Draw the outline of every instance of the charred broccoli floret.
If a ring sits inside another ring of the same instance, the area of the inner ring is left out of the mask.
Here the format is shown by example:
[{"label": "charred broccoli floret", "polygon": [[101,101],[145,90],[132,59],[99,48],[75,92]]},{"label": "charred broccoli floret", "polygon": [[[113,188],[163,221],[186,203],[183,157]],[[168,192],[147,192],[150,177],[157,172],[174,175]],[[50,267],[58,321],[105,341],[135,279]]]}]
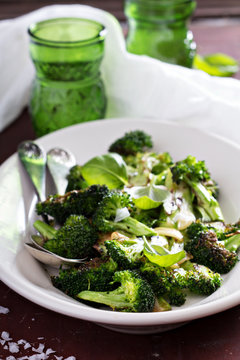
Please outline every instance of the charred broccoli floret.
[{"label": "charred broccoli floret", "polygon": [[135,269],[139,267],[141,263],[141,260],[143,256],[143,242],[139,240],[125,240],[121,241],[115,240],[108,240],[103,244],[105,244],[107,251],[108,255],[117,263],[120,269]]},{"label": "charred broccoli floret", "polygon": [[[224,242],[220,242],[217,237],[213,229],[209,229],[209,227],[199,222],[191,224],[186,230],[187,235],[188,239],[186,240],[184,248],[188,252],[193,256],[193,260],[199,264],[204,265],[208,267],[212,270],[221,274],[227,273],[234,267],[238,260],[237,253],[230,251],[224,246]],[[240,237],[239,242],[240,244]]]},{"label": "charred broccoli floret", "polygon": [[200,264],[189,262],[191,261],[186,261],[179,270],[176,270],[176,272],[181,272],[183,271],[182,275],[183,279],[182,282],[186,281],[186,286],[191,292],[202,295],[210,295],[214,292],[221,286],[222,280],[221,276],[217,273],[212,271],[207,267],[203,265],[198,265]]},{"label": "charred broccoli floret", "polygon": [[53,217],[59,224],[63,224],[67,218],[71,215],[83,215],[89,217],[95,212],[96,208],[105,195],[109,194],[109,189],[104,185],[93,185],[88,188],[84,190],[74,190],[63,195],[50,195],[45,201],[37,203],[36,210],[38,215],[49,215]]},{"label": "charred broccoli floret", "polygon": [[42,221],[38,220],[34,223],[34,226],[44,238],[45,240],[43,247],[47,250],[52,252],[60,256],[67,258],[85,258],[91,254],[93,245],[95,244],[98,238],[98,234],[95,229],[90,223],[88,219],[82,215],[71,215],[60,229],[57,230]]},{"label": "charred broccoli floret", "polygon": [[134,271],[128,270],[120,271],[115,273],[113,280],[114,283],[120,283],[120,286],[116,289],[112,291],[103,292],[89,291],[83,291],[78,294],[78,298],[85,300],[103,304],[110,306],[113,310],[131,312],[149,312],[153,311],[155,301],[155,297],[153,292],[149,284],[145,280],[141,278],[139,274]]},{"label": "charred broccoli floret", "polygon": [[[149,236],[156,235],[156,232],[142,223],[131,217],[130,213],[125,217],[121,220],[121,213],[125,212],[124,213],[133,207],[133,204],[128,194],[114,191],[113,191],[106,195],[100,203],[92,218],[93,223],[99,231],[104,233],[116,231],[120,230],[121,231],[138,236],[144,235]],[[119,221],[117,218],[119,215]]]},{"label": "charred broccoli floret", "polygon": [[223,220],[223,216],[218,201],[214,197],[210,190],[211,188],[210,184],[214,183],[213,182],[207,169],[204,161],[197,161],[195,157],[189,155],[187,158],[181,161],[176,162],[171,168],[172,176],[175,183],[179,184],[182,182],[186,183],[192,190],[195,194],[197,200],[198,210],[201,214],[201,207],[206,212],[209,217],[209,221]]},{"label": "charred broccoli floret", "polygon": [[136,131],[131,131],[127,133],[122,137],[118,139],[113,143],[111,144],[109,148],[109,152],[114,152],[124,156],[129,155],[133,155],[137,153],[138,152],[142,152],[146,149],[148,148],[152,148],[153,144],[152,141],[151,136],[140,130],[134,130]]},{"label": "charred broccoli floret", "polygon": [[87,185],[82,175],[81,170],[82,167],[79,165],[74,165],[70,170],[68,175],[67,176],[68,184],[66,189],[66,193],[67,192],[74,190],[78,190],[83,189],[87,187]]},{"label": "charred broccoli floret", "polygon": [[116,286],[111,283],[115,272],[118,266],[111,259],[107,260],[103,260],[99,258],[96,258],[88,262],[78,268],[61,269],[58,276],[53,276],[51,279],[54,286],[69,296],[76,298],[78,293],[85,290],[98,291],[108,291],[113,290]]},{"label": "charred broccoli floret", "polygon": [[186,295],[183,290],[185,287],[185,282],[183,283],[179,278],[177,282],[173,270],[169,268],[161,267],[150,262],[145,262],[140,269],[141,274],[148,282],[152,288],[157,298],[162,297],[167,299],[170,304],[176,306],[180,306],[184,304],[186,300]]}]

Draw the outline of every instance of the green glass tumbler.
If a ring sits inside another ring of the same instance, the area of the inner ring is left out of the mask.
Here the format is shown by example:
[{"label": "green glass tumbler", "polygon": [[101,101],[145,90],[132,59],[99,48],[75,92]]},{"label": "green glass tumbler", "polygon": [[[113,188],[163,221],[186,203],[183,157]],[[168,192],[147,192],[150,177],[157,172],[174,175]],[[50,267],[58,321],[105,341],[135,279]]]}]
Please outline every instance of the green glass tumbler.
[{"label": "green glass tumbler", "polygon": [[193,34],[188,28],[188,22],[195,8],[196,2],[192,0],[125,0],[125,15],[127,16],[129,28],[127,38],[127,48],[129,52],[136,54],[144,54],[172,64],[176,64],[191,68],[196,49],[196,45],[193,39]]},{"label": "green glass tumbler", "polygon": [[41,136],[48,133],[67,126],[79,123],[104,118],[106,107],[106,99],[104,85],[100,75],[100,66],[104,52],[104,44],[106,31],[103,25],[91,20],[79,18],[58,18],[39,22],[30,26],[28,30],[30,37],[30,54],[36,70],[36,76],[33,83],[30,99],[30,112],[34,130],[37,136]]}]

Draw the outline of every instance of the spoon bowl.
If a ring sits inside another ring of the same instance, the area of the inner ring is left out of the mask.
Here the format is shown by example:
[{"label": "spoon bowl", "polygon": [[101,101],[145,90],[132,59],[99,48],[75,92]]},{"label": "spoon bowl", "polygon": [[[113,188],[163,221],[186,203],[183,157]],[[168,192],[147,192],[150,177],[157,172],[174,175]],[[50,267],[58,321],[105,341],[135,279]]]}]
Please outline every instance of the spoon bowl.
[{"label": "spoon bowl", "polygon": [[38,247],[37,248],[34,242],[32,243],[24,243],[24,245],[28,252],[36,259],[42,263],[49,266],[56,268],[58,268],[63,265],[73,265],[81,263],[83,263],[85,259],[68,259],[57,255],[50,252],[46,250],[45,251],[42,249]]},{"label": "spoon bowl", "polygon": [[70,169],[75,165],[76,165],[76,160],[74,156],[71,152],[64,149],[58,148],[57,147],[48,151],[47,156],[47,165],[50,173],[53,179],[56,189],[57,193],[61,195],[64,194],[68,183],[67,176],[69,172]]},{"label": "spoon bowl", "polygon": [[[64,193],[67,185],[67,181],[66,177],[71,167],[77,163],[72,153],[60,148],[54,148],[48,151],[47,155],[42,147],[32,141],[24,141],[18,145],[18,156],[28,175],[33,185],[38,197],[38,201],[43,201],[47,198],[45,193],[46,185],[46,166],[48,165],[49,170],[55,184],[57,192],[60,194]],[[54,267],[58,267],[62,265],[72,265],[84,262],[87,259],[70,259],[62,257],[47,250],[43,247],[44,241],[42,237],[37,235],[32,235],[31,239],[33,243],[25,243],[24,245],[27,250],[34,258],[47,265]],[[43,215],[43,220],[48,223],[48,218]]]},{"label": "spoon bowl", "polygon": [[39,201],[45,201],[45,192],[46,170],[47,157],[43,148],[32,141],[24,141],[19,144],[18,149],[18,156],[30,179],[33,185]]}]

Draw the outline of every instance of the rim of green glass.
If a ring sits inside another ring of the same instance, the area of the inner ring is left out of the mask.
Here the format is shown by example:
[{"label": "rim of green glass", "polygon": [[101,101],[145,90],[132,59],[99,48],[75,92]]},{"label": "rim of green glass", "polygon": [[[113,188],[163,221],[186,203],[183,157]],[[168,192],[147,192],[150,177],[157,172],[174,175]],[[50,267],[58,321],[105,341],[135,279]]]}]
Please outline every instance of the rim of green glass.
[{"label": "rim of green glass", "polygon": [[[61,47],[61,45],[65,47],[67,46],[92,44],[100,42],[104,40],[107,32],[105,26],[100,23],[96,21],[84,18],[66,17],[62,17],[58,18],[54,18],[41,21],[31,24],[28,28],[28,33],[33,40],[38,41],[42,44],[48,45],[52,45]],[[96,36],[90,37],[86,39],[80,40],[69,41],[64,41],[52,40],[40,37],[36,35],[35,34],[36,30],[45,25],[53,23],[60,23],[65,21],[78,22],[83,22],[98,26],[98,31],[96,28]]]}]

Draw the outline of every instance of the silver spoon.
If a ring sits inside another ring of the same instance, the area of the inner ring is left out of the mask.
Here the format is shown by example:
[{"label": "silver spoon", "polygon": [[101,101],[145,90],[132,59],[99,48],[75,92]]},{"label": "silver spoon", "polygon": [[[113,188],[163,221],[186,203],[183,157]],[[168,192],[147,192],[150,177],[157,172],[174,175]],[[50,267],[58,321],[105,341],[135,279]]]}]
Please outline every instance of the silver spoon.
[{"label": "silver spoon", "polygon": [[25,141],[20,143],[18,147],[18,154],[19,158],[25,169],[29,177],[33,184],[38,197],[38,201],[45,201],[45,189],[46,169],[47,157],[45,151],[40,146],[35,143],[31,141]]},{"label": "silver spoon", "polygon": [[[39,201],[45,201],[45,189],[46,169],[47,157],[42,147],[31,141],[23,141],[18,147],[18,156],[35,188]],[[63,264],[71,264],[83,262],[86,259],[66,259],[48,251],[42,247],[43,243],[42,242],[43,240],[40,236],[34,235],[31,237],[32,243],[26,243],[24,244],[27,250],[38,260],[48,265],[57,267]],[[69,164],[65,166],[63,165],[64,169],[63,173],[67,172],[66,167],[70,168],[72,163],[74,166],[74,158],[72,154],[68,155],[67,151],[57,148],[56,156],[50,155],[55,153],[55,148],[50,151],[49,158],[55,160],[50,160],[51,165],[55,162],[59,164],[49,167],[61,169],[61,160],[60,162],[61,153],[63,159],[62,163]],[[57,174],[54,180],[56,187],[59,182],[58,188],[63,188],[62,182],[57,180],[60,178]]]},{"label": "silver spoon", "polygon": [[73,154],[69,151],[59,148],[56,147],[48,151],[47,156],[47,165],[50,173],[52,177],[58,194],[63,195],[65,192],[67,185],[68,181],[67,179],[67,175],[69,172],[70,168],[72,168],[75,164],[76,166],[76,160]]},{"label": "silver spoon", "polygon": [[32,243],[25,243],[24,245],[28,252],[35,258],[41,262],[47,265],[58,268],[62,265],[72,265],[80,263],[82,263],[87,259],[70,259],[62,257],[47,250],[42,247],[43,243],[43,240],[41,236],[36,235],[32,235],[31,238]]}]

